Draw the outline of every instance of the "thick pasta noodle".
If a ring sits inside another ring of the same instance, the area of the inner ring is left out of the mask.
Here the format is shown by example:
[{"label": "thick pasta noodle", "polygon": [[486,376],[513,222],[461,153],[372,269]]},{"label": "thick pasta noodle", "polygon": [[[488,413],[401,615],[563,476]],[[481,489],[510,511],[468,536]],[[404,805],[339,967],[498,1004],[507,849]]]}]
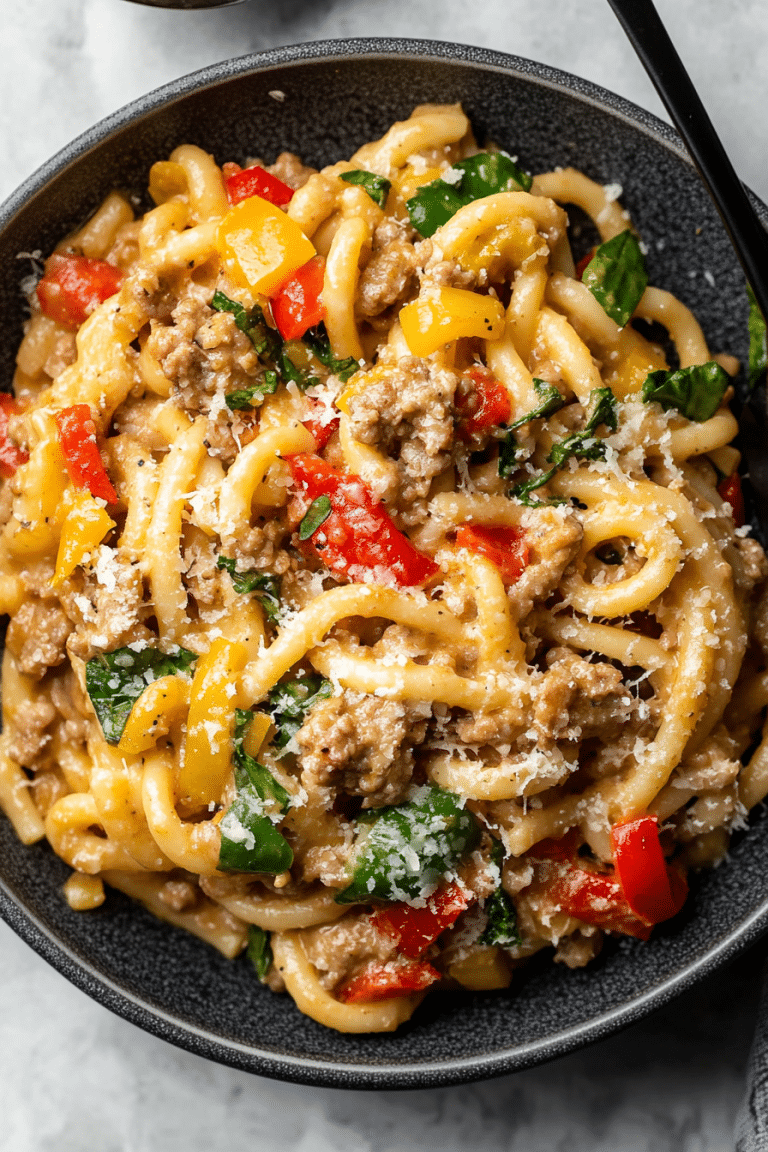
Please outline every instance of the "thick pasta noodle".
[{"label": "thick pasta noodle", "polygon": [[[234,959],[247,948],[257,977],[325,1026],[351,1032],[395,1029],[413,1013],[428,988],[504,989],[522,960],[546,946],[569,968],[588,963],[608,935],[644,937],[683,905],[689,871],[724,859],[731,833],[768,791],[766,559],[739,523],[738,462],[725,368],[684,303],[640,277],[641,249],[615,191],[570,168],[528,177],[502,152],[480,150],[460,107],[424,106],[352,157],[316,173],[289,153],[244,171],[185,142],[147,174],[154,206],[137,220],[127,199],[113,192],[79,231],[61,241],[30,304],[2,451],[0,608],[11,616],[3,661],[0,805],[26,845],[45,838],[74,871],[63,893],[74,911],[98,907],[112,886]],[[590,216],[599,246],[587,265],[570,246],[569,204]],[[667,329],[667,345],[650,341],[648,322]],[[627,294],[625,259],[634,259],[635,290]]]}]

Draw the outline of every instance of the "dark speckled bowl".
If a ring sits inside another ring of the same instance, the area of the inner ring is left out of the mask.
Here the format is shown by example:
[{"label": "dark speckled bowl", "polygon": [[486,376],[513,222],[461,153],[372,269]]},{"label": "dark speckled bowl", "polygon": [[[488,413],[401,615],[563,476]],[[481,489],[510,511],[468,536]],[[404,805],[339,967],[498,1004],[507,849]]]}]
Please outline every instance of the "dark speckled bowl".
[{"label": "dark speckled bowl", "polygon": [[[184,78],[136,102],[86,133],[41,169],[0,210],[0,380],[7,388],[24,313],[18,282],[26,269],[16,254],[51,249],[62,235],[82,221],[114,186],[143,195],[149,166],[181,142],[192,141],[213,152],[220,162],[257,153],[271,159],[285,147],[317,166],[346,157],[423,102],[462,102],[481,142],[490,137],[533,171],[574,164],[601,182],[618,181],[647,245],[650,280],[675,292],[696,311],[713,348],[746,354],[746,305],[741,272],[718,219],[674,131],[648,113],[585,81],[525,60],[470,47],[416,41],[354,40],[289,47],[224,63]],[[595,965],[573,972],[541,960],[520,971],[508,993],[432,995],[396,1035],[349,1036],[333,1033],[300,1014],[288,997],[275,996],[259,985],[244,957],[231,964],[201,942],[165,925],[116,892],[95,913],[70,912],[60,893],[68,870],[45,845],[21,847],[6,820],[0,817],[0,913],[19,934],[67,977],[113,1011],[166,1039],[215,1060],[276,1078],[336,1087],[397,1088],[443,1085],[510,1072],[566,1052],[638,1019],[744,948],[768,927],[768,828],[760,819],[740,838],[726,864],[700,879],[683,914],[646,944],[626,940],[609,947]]]}]

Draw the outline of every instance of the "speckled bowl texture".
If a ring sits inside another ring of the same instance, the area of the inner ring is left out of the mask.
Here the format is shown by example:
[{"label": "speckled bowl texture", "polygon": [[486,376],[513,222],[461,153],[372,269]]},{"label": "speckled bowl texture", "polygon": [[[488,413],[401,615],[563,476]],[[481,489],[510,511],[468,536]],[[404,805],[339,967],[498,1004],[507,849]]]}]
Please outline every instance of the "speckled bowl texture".
[{"label": "speckled bowl texture", "polygon": [[[212,152],[219,162],[259,155],[270,161],[286,147],[317,167],[344,158],[423,102],[462,102],[480,142],[493,140],[533,171],[574,164],[600,182],[617,182],[648,247],[650,281],[674,291],[698,314],[712,348],[746,356],[746,305],[742,275],[718,218],[674,131],[646,112],[576,77],[500,53],[443,43],[357,39],[302,45],[226,62],[169,84],[95,126],[43,167],[0,210],[0,383],[7,388],[25,311],[18,283],[29,267],[16,254],[50,250],[62,235],[83,221],[114,186],[145,197],[148,168],[182,142],[191,141]],[[60,892],[69,870],[45,844],[23,848],[6,820],[0,817],[0,912],[17,933],[81,989],[134,1023],[201,1055],[267,1076],[334,1087],[401,1088],[449,1084],[506,1073],[556,1056],[638,1019],[741,950],[768,926],[768,828],[760,816],[735,844],[727,863],[697,880],[689,903],[673,924],[659,927],[648,945],[627,939],[609,945],[595,965],[573,972],[540,958],[518,973],[508,991],[485,994],[432,994],[403,1029],[392,1035],[348,1036],[332,1032],[300,1014],[287,996],[275,996],[259,985],[246,958],[229,963],[210,947],[160,922],[119,893],[110,892],[103,907],[86,915],[69,910]]]}]

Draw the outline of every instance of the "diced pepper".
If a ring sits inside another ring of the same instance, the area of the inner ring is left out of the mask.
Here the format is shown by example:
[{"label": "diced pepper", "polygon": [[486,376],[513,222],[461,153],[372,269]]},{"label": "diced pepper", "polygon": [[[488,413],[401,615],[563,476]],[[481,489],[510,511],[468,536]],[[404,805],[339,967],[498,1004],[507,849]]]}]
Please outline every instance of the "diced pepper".
[{"label": "diced pepper", "polygon": [[474,386],[474,391],[466,396],[457,397],[456,404],[460,417],[460,430],[467,435],[489,428],[507,424],[511,416],[511,403],[508,391],[486,368],[474,367],[467,372]]},{"label": "diced pepper", "polygon": [[745,522],[745,515],[743,495],[740,477],[738,473],[734,473],[719,484],[717,490],[722,499],[731,505],[735,527],[741,527]]},{"label": "diced pepper", "polygon": [[687,885],[676,884],[674,892],[670,869],[666,864],[659,840],[657,817],[644,816],[613,827],[611,833],[616,873],[628,905],[638,917],[650,924],[655,924],[671,918],[680,910],[687,894]]},{"label": "diced pepper", "polygon": [[440,978],[435,968],[425,961],[406,960],[392,962],[388,964],[372,963],[368,965],[338,991],[338,999],[345,1003],[366,1003],[380,1001],[408,995],[415,992],[423,991]]},{"label": "diced pepper", "polygon": [[20,411],[18,403],[9,393],[0,393],[0,476],[7,478],[12,477],[19,466],[27,462],[29,458],[28,453],[9,440],[8,427],[10,417]]},{"label": "diced pepper", "polygon": [[338,430],[340,423],[340,416],[335,416],[328,420],[328,410],[320,401],[311,400],[312,411],[309,417],[302,422],[316,440],[316,453],[321,453],[333,435]]},{"label": "diced pepper", "polygon": [[67,488],[56,513],[64,517],[52,586],[57,586],[72,573],[77,566],[97,547],[115,524],[101,505],[86,490]]},{"label": "diced pepper", "polygon": [[268,296],[273,295],[288,278],[315,255],[315,249],[296,222],[290,218],[279,208],[258,196],[252,196],[233,207],[223,218],[217,228],[217,246],[224,268],[237,285]]},{"label": "diced pepper", "polygon": [[421,585],[439,571],[438,564],[418,551],[398,528],[359,477],[340,472],[318,456],[310,454],[298,454],[287,458],[299,492],[295,504],[296,520],[304,516],[310,505],[322,495],[331,500],[331,511],[317,531],[305,541],[304,547],[309,548],[335,573],[356,582],[368,582],[405,587]]},{"label": "diced pepper", "polygon": [[505,583],[514,583],[520,578],[528,563],[529,553],[525,530],[517,527],[489,527],[473,524],[466,524],[459,527],[456,533],[456,545],[461,548],[466,548],[483,556],[498,568]]},{"label": "diced pepper", "polygon": [[498,299],[468,290],[450,287],[438,287],[431,290],[403,308],[400,313],[401,327],[410,351],[417,356],[429,356],[447,343],[463,337],[479,337],[491,340],[499,339],[503,335],[505,320],[504,307]]},{"label": "diced pepper", "polygon": [[124,273],[118,268],[104,261],[77,255],[54,254],[47,261],[45,274],[37,285],[37,295],[43,314],[71,329],[79,327],[96,307],[117,292],[124,278]]},{"label": "diced pepper", "polygon": [[561,867],[548,891],[562,911],[588,924],[644,940],[649,938],[652,926],[635,915],[624,897],[621,885],[616,877],[575,867]]},{"label": "diced pepper", "polygon": [[242,170],[238,165],[226,164],[222,168],[228,198],[231,205],[236,205],[248,198],[258,196],[278,207],[282,207],[290,202],[295,191],[274,175],[257,165]]},{"label": "diced pepper", "polygon": [[309,327],[314,327],[325,318],[325,308],[321,299],[324,280],[324,262],[321,257],[315,256],[304,265],[283,284],[272,299],[272,313],[279,332],[284,340],[296,340],[302,337]]},{"label": "diced pepper", "polygon": [[397,941],[399,954],[415,960],[436,940],[439,935],[453,923],[469,904],[469,897],[457,883],[450,883],[437,891],[428,899],[425,908],[416,908],[404,902],[375,910],[371,917],[375,925]]},{"label": "diced pepper", "polygon": [[527,854],[531,857],[537,859],[546,859],[561,862],[569,862],[574,859],[580,842],[580,834],[578,828],[573,828],[560,839],[546,838],[535,844]]},{"label": "diced pepper", "polygon": [[92,418],[89,404],[78,404],[61,410],[55,417],[59,432],[60,443],[70,477],[76,487],[89,489],[92,496],[103,499],[109,504],[115,504],[118,498],[102,461],[97,440],[96,427]]},{"label": "diced pepper", "polygon": [[212,640],[209,652],[198,660],[191,691],[184,760],[178,774],[178,786],[180,797],[189,797],[201,805],[219,801],[231,770],[232,744],[232,729],[235,717],[233,699],[233,687],[237,674],[242,671],[247,659],[247,647],[241,642],[228,640],[222,636]]}]

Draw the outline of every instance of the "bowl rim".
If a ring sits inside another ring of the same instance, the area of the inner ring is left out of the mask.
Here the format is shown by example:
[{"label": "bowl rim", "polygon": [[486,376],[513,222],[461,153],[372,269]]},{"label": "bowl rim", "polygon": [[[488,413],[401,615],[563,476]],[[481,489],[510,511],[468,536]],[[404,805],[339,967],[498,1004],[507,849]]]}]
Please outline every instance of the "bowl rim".
[{"label": "bowl rim", "polygon": [[[518,1046],[487,1055],[444,1059],[428,1064],[415,1061],[369,1064],[277,1055],[212,1033],[141,999],[58,938],[0,876],[0,915],[13,931],[69,981],[109,1010],[156,1036],[193,1053],[242,1070],[275,1079],[321,1087],[342,1087],[366,1090],[441,1087],[512,1073],[563,1055],[640,1020],[740,954],[768,930],[768,898],[715,945],[665,979],[619,1005],[581,1023]],[[427,62],[438,61],[499,72],[561,92],[616,117],[652,138],[693,169],[692,161],[674,128],[651,112],[602,87],[566,71],[522,57],[480,47],[426,39],[375,37],[330,39],[283,46],[222,61],[173,80],[133,100],[85,130],[27,177],[0,205],[0,230],[4,230],[19,210],[45,190],[50,181],[83,156],[125,127],[162,108],[231,79],[309,63],[396,58]],[[768,224],[768,208],[750,191],[763,222]]]}]

